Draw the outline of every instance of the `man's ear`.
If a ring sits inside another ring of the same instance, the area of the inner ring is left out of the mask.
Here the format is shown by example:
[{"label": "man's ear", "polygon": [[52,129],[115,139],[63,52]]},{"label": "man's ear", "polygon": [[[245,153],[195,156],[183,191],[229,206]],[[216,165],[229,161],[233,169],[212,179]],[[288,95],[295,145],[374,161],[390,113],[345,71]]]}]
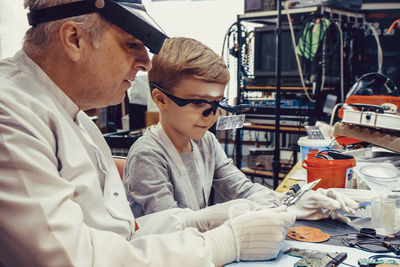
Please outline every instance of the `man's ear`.
[{"label": "man's ear", "polygon": [[159,90],[157,89],[153,89],[151,93],[153,101],[154,101],[157,106],[160,110],[164,110],[166,107],[165,99],[165,95]]},{"label": "man's ear", "polygon": [[77,25],[77,23],[71,20],[68,20],[60,26],[59,31],[60,43],[68,57],[74,62],[79,61],[82,55],[83,51],[82,49],[85,44],[84,33],[82,29]]}]

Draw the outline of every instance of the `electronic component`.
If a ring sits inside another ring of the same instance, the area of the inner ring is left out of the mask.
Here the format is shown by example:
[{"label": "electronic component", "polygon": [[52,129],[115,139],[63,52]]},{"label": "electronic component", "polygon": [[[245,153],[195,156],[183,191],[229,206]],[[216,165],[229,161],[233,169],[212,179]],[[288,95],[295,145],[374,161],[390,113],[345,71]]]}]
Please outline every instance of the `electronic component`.
[{"label": "electronic component", "polygon": [[281,204],[282,205],[290,206],[291,205],[295,204],[301,197],[304,193],[312,189],[321,179],[319,179],[307,184],[306,184],[301,187],[300,188],[299,184],[294,184],[286,194],[286,196],[283,200]]},{"label": "electronic component", "polygon": [[249,150],[248,163],[249,168],[256,170],[272,170],[272,165],[274,150],[273,148],[269,149],[268,148],[262,149],[256,148],[252,148]]},{"label": "electronic component", "polygon": [[304,126],[305,128],[309,139],[317,139],[324,140],[325,138],[322,133],[318,126]]},{"label": "electronic component", "polygon": [[313,250],[291,248],[283,253],[293,256],[303,258],[294,264],[295,267],[317,267],[315,266],[322,267],[333,267],[337,266],[347,258],[347,253],[343,252],[324,252]]},{"label": "electronic component", "polygon": [[299,7],[320,6],[325,6],[342,9],[352,10],[356,11],[360,10],[360,9],[362,5],[362,0],[349,0],[345,1],[337,0],[290,0],[288,4],[292,7],[300,8]]},{"label": "electronic component", "polygon": [[372,258],[368,259],[367,258],[363,258],[358,260],[358,266],[361,267],[374,267],[378,265],[379,264],[389,264],[397,266],[400,266],[400,260],[388,259],[376,259]]}]

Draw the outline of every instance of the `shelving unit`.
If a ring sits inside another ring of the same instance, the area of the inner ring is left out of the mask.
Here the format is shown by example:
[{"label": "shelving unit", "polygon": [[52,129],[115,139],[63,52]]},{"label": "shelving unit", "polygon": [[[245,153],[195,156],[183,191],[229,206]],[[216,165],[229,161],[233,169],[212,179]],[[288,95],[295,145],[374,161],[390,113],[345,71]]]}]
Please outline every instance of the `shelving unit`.
[{"label": "shelving unit", "polygon": [[[288,13],[295,17],[307,13],[317,13],[324,14],[335,20],[340,21],[345,18],[348,23],[363,23],[365,19],[365,15],[363,14],[323,7],[310,7],[285,10],[281,10],[282,6],[278,4],[278,10],[247,13],[237,16],[237,22],[238,36],[242,36],[241,22],[255,23],[265,25],[276,25],[275,39],[276,51],[275,67],[276,73],[276,81],[274,86],[259,84],[254,84],[248,85],[242,82],[244,77],[241,56],[238,56],[237,67],[237,86],[238,90],[237,95],[237,105],[246,101],[243,96],[245,92],[259,91],[267,93],[272,91],[275,95],[275,107],[265,108],[259,110],[255,110],[258,116],[262,117],[267,112],[270,114],[269,119],[273,113],[275,122],[273,125],[246,125],[241,129],[237,129],[235,137],[236,161],[237,168],[241,168],[242,150],[241,130],[275,132],[275,149],[273,165],[273,172],[264,172],[257,170],[255,171],[244,169],[243,172],[253,174],[253,173],[265,176],[273,177],[273,188],[277,187],[282,176],[280,170],[280,133],[299,134],[307,133],[302,125],[299,127],[295,126],[283,125],[280,116],[287,115],[303,116],[310,109],[304,108],[300,105],[298,109],[281,108],[281,91],[286,93],[291,92],[297,95],[304,91],[300,83],[298,86],[281,86],[281,40],[282,16]],[[238,55],[242,55],[243,43],[242,38],[238,38]],[[334,92],[336,88],[327,86],[322,88],[321,91],[328,92]],[[306,90],[310,92],[314,89],[307,86]],[[298,151],[294,151],[296,160]]]},{"label": "shelving unit", "polygon": [[[255,90],[256,91],[264,91],[262,90],[269,91],[275,91],[277,87],[273,86],[263,86],[249,85],[245,87],[247,88],[240,87],[243,89],[241,90],[251,91]],[[294,91],[302,91],[304,90],[302,87],[298,86],[290,86],[292,87],[286,86],[281,86],[281,90]],[[324,88],[323,90],[327,91],[331,91],[335,89],[331,87],[327,87],[329,88]],[[305,88],[310,91],[313,89],[310,87]]]}]

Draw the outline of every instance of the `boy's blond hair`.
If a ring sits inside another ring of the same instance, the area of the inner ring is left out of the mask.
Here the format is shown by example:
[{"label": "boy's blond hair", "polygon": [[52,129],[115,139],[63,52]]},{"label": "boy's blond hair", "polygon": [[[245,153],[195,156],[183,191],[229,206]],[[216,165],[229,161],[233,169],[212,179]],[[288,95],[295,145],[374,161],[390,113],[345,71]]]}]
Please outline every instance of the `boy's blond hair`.
[{"label": "boy's blond hair", "polygon": [[166,39],[159,54],[153,56],[152,61],[152,68],[148,74],[149,83],[153,83],[168,91],[172,92],[172,88],[178,84],[182,79],[189,78],[195,78],[203,81],[224,84],[224,85],[228,83],[230,78],[229,71],[223,59],[211,49],[198,41],[191,38],[181,37]]}]

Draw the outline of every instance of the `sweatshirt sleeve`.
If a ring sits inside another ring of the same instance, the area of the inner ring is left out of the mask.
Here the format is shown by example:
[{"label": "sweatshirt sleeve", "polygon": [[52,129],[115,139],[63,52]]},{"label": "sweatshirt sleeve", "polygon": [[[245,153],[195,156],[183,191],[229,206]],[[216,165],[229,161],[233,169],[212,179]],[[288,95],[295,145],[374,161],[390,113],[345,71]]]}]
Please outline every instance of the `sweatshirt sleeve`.
[{"label": "sweatshirt sleeve", "polygon": [[262,198],[262,205],[266,204],[265,199],[273,206],[276,204],[279,195],[272,190],[258,183],[254,183],[242,172],[233,164],[232,159],[229,159],[226,155],[220,144],[216,138],[212,133],[208,133],[211,140],[212,146],[215,150],[215,166],[213,186],[224,198],[228,200],[240,198],[247,198],[253,200],[251,196],[254,196]]},{"label": "sweatshirt sleeve", "polygon": [[126,161],[124,173],[124,179],[125,187],[129,195],[128,197],[131,203],[131,207],[136,217],[147,214],[173,208],[177,208],[178,205],[174,197],[174,188],[169,178],[170,174],[168,163],[160,154],[148,148],[145,150],[140,148],[140,138],[129,153]]}]

